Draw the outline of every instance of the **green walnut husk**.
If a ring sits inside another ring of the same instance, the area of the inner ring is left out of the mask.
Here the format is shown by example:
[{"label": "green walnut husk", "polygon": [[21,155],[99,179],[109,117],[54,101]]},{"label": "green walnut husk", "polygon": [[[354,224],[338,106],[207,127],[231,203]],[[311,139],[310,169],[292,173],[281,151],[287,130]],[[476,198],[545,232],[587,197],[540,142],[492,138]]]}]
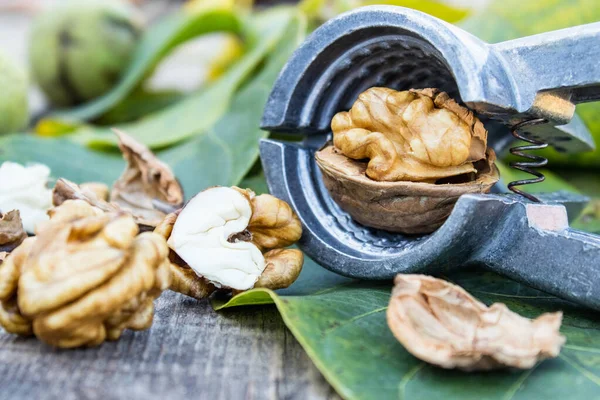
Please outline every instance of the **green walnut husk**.
[{"label": "green walnut husk", "polygon": [[79,104],[104,94],[113,87],[128,65],[143,28],[143,18],[137,10],[125,2],[117,0],[67,0],[58,7],[42,13],[34,24],[30,38],[29,54],[33,78],[54,105],[63,107]]},{"label": "green walnut husk", "polygon": [[27,96],[27,92],[28,86],[26,74],[23,69],[19,68],[13,61],[4,54],[0,53],[0,134],[12,133],[20,131],[27,125],[29,116]]}]

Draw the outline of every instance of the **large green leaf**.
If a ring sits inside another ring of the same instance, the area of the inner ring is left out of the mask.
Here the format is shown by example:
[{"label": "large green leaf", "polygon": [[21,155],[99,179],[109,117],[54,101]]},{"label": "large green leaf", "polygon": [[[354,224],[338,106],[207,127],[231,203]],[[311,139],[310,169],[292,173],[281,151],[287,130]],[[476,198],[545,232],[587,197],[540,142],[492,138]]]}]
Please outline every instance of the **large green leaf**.
[{"label": "large green leaf", "polygon": [[[195,135],[205,134],[226,112],[238,88],[251,74],[277,44],[289,25],[293,13],[291,8],[280,8],[260,13],[251,19],[252,30],[260,32],[261,40],[239,61],[230,68],[227,73],[207,89],[202,90],[171,106],[149,115],[137,122],[117,125],[118,127],[148,146],[154,148],[165,147],[190,138]],[[77,131],[72,138],[93,147],[116,146],[116,141],[109,128],[88,126]]]},{"label": "large green leaf", "polygon": [[[597,0],[540,0],[534,1],[512,0],[493,0],[487,8],[465,20],[461,26],[482,39],[493,43],[563,28],[600,21],[600,8]],[[563,165],[589,167],[600,167],[600,149],[583,154],[565,155],[550,148],[539,153],[549,158],[553,166]],[[600,104],[596,103],[578,105],[577,110],[594,137],[596,142],[600,144]]]},{"label": "large green leaf", "polygon": [[213,304],[216,309],[238,306],[275,303],[288,327],[326,378],[343,398],[350,399],[474,399],[478,400],[596,398],[600,392],[600,322],[597,315],[545,294],[515,283],[492,273],[471,271],[450,275],[449,279],[461,285],[485,303],[503,302],[513,310],[525,316],[534,317],[544,312],[562,310],[566,313],[561,331],[568,339],[558,359],[545,361],[529,371],[507,370],[488,373],[467,373],[440,369],[422,362],[411,355],[397,342],[387,326],[385,315],[391,291],[391,282],[359,282],[340,277],[322,269],[308,259],[299,280],[289,289],[276,293],[268,290],[256,289],[241,294],[226,302],[217,298]]},{"label": "large green leaf", "polygon": [[144,78],[148,75],[164,56],[177,46],[190,39],[209,32],[219,31],[240,32],[241,23],[233,10],[222,8],[209,8],[200,12],[192,13],[183,9],[164,18],[147,30],[138,45],[133,56],[132,61],[120,80],[110,92],[92,101],[73,109],[57,112],[53,117],[69,120],[88,120],[99,116],[115,106],[137,87]]},{"label": "large green leaf", "polygon": [[95,121],[98,125],[112,126],[137,120],[149,114],[153,113],[170,106],[183,99],[186,95],[175,90],[167,90],[151,91],[143,88],[139,88],[131,93],[118,104],[105,113]]},{"label": "large green leaf", "polygon": [[32,163],[42,163],[50,167],[53,179],[63,177],[78,183],[95,181],[111,185],[119,176],[125,167],[125,163],[119,153],[103,153],[91,150],[83,146],[61,138],[51,139],[25,134],[14,134],[0,138],[0,164],[5,161],[11,161],[23,164]]},{"label": "large green leaf", "polygon": [[306,32],[306,20],[301,14],[296,12],[285,28],[285,34],[269,57],[263,70],[250,81],[235,97],[228,112],[222,117],[216,125],[205,133],[169,149],[160,152],[160,157],[171,166],[189,194],[195,193],[204,188],[215,185],[235,185],[239,183],[258,158],[259,151],[258,146],[259,140],[268,134],[259,128],[265,102],[273,84],[290,55],[303,40]]},{"label": "large green leaf", "polygon": [[580,170],[568,169],[557,171],[557,174],[575,188],[581,193],[590,197],[591,201],[577,220],[573,222],[572,227],[581,230],[592,233],[600,233],[600,173],[594,170]]}]

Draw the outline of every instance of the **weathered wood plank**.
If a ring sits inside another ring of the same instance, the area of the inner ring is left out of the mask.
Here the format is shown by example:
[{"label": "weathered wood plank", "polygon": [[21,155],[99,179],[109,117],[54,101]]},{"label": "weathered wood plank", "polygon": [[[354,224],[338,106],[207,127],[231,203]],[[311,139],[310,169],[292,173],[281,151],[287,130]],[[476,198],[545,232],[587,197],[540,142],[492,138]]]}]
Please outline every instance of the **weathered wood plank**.
[{"label": "weathered wood plank", "polygon": [[147,399],[187,398],[202,399],[323,399],[338,398],[286,327],[274,306],[250,307],[215,313],[207,302],[199,302],[171,292],[166,292],[156,303],[155,323],[148,332],[126,332],[119,341],[106,343],[97,348],[69,350],[54,349],[31,338],[19,338],[0,331],[0,400],[9,399]]}]

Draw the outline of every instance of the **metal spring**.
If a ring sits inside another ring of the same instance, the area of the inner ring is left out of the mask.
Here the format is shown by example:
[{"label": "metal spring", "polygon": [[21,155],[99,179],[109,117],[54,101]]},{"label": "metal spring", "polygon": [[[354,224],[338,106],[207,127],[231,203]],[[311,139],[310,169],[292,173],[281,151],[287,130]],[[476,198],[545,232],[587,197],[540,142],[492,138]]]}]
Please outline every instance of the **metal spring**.
[{"label": "metal spring", "polygon": [[514,147],[509,150],[511,154],[525,158],[532,161],[510,162],[511,167],[525,172],[535,176],[537,178],[526,179],[514,181],[508,184],[508,189],[534,202],[541,202],[538,198],[514,187],[542,182],[546,179],[543,174],[535,169],[546,166],[548,162],[546,158],[539,156],[524,153],[524,151],[539,150],[546,148],[548,144],[544,142],[524,136],[517,131],[521,128],[540,124],[547,122],[543,119],[533,119],[518,123],[511,128],[512,134],[515,138],[532,144],[529,145]]}]

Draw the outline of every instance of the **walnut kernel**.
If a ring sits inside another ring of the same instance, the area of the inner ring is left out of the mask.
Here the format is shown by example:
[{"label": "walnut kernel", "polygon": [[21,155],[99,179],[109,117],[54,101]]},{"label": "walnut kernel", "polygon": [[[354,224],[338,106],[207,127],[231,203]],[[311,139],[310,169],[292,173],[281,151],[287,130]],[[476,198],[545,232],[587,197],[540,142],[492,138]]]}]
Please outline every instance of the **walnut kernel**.
[{"label": "walnut kernel", "polygon": [[138,226],[130,215],[125,213],[105,212],[81,200],[69,200],[50,212],[50,220],[38,228],[36,237],[26,239],[0,266],[0,323],[7,331],[23,335],[33,334],[46,343],[59,347],[95,346],[106,340],[117,340],[125,329],[141,330],[149,328],[152,322],[154,299],[170,285],[171,278],[168,246],[160,235],[148,232],[138,235]]},{"label": "walnut kernel", "polygon": [[180,212],[168,215],[155,231],[167,238],[173,253],[171,260],[180,270],[174,279],[172,289],[202,299],[218,289],[241,291],[257,287],[276,289],[290,286],[297,278],[303,263],[302,251],[282,248],[297,242],[302,232],[300,221],[288,204],[270,195],[255,196],[253,192],[237,188],[213,187],[200,193],[190,200]]}]

